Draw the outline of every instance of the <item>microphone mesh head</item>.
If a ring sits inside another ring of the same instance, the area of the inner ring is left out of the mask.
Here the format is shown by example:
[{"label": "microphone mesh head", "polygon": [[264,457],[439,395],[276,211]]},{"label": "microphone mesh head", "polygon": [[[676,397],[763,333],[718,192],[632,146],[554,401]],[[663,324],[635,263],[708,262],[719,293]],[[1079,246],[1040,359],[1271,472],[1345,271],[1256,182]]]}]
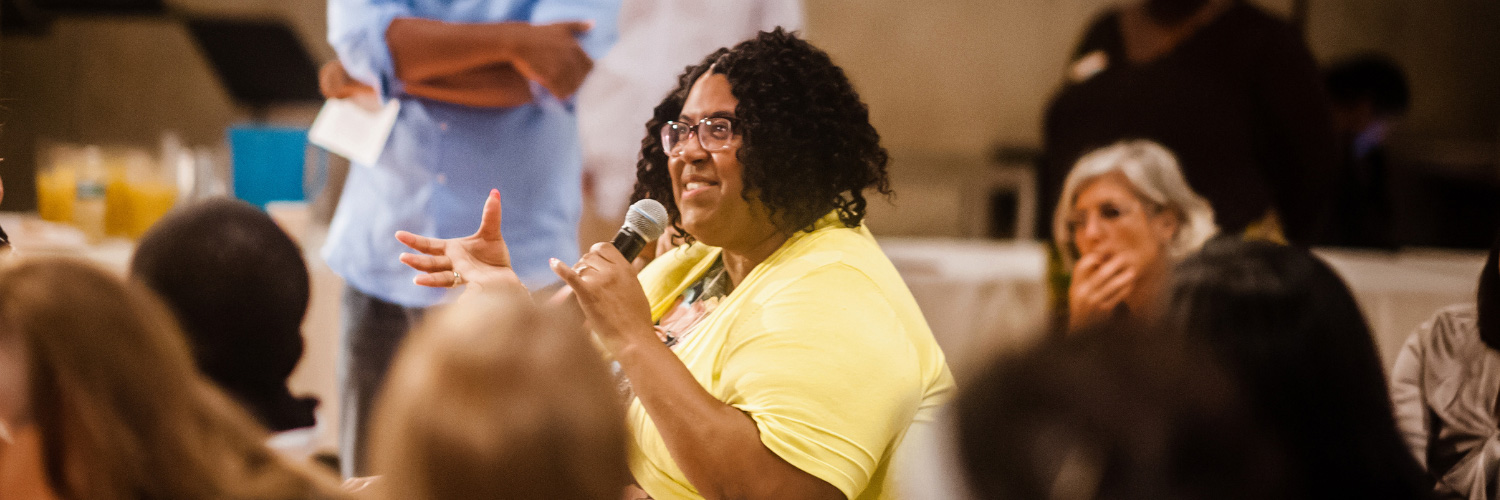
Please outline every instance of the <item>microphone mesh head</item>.
[{"label": "microphone mesh head", "polygon": [[658,201],[651,199],[643,199],[632,204],[627,212],[625,220],[625,227],[629,228],[641,236],[648,242],[654,241],[662,235],[668,223],[668,213],[664,206]]}]

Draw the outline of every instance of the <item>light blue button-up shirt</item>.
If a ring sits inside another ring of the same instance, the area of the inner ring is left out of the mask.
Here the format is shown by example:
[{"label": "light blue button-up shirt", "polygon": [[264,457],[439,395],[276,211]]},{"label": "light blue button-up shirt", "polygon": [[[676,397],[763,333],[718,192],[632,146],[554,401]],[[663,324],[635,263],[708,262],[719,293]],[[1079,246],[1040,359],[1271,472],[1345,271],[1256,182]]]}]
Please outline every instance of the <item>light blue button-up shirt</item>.
[{"label": "light blue button-up shirt", "polygon": [[409,307],[427,307],[442,301],[446,291],[413,285],[416,272],[397,260],[406,248],[392,236],[398,229],[446,239],[472,234],[477,227],[486,195],[493,187],[501,192],[503,215],[502,228],[516,272],[531,287],[556,280],[546,264],[551,256],[570,262],[578,257],[577,224],[581,209],[581,158],[573,101],[561,101],[533,82],[533,102],[512,108],[472,108],[405,95],[396,77],[384,34],[393,18],[408,17],[472,23],[520,21],[536,24],[578,20],[594,21],[593,29],[580,36],[581,47],[597,60],[616,39],[620,0],[329,0],[329,40],[350,76],[376,88],[384,98],[401,100],[401,109],[387,143],[376,164],[352,166],[323,251],[324,259],[351,287],[386,301]]}]

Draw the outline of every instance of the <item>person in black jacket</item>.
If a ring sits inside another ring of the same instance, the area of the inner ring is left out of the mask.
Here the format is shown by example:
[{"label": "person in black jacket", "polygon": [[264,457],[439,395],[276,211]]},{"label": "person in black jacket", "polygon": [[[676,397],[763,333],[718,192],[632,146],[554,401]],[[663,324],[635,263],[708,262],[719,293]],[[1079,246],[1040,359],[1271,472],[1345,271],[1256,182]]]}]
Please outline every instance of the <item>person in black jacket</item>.
[{"label": "person in black jacket", "polygon": [[[1288,23],[1238,0],[1150,0],[1106,12],[1089,27],[1076,50],[1065,83],[1046,110],[1044,130],[1045,154],[1040,178],[1044,203],[1054,203],[1068,169],[1084,152],[1125,139],[1152,139],[1176,153],[1191,187],[1210,201],[1223,232],[1232,234],[1251,229],[1278,237],[1277,220],[1286,239],[1303,244],[1320,238],[1339,158],[1328,103],[1316,64],[1300,35]],[[1053,213],[1046,205],[1038,213]]]}]

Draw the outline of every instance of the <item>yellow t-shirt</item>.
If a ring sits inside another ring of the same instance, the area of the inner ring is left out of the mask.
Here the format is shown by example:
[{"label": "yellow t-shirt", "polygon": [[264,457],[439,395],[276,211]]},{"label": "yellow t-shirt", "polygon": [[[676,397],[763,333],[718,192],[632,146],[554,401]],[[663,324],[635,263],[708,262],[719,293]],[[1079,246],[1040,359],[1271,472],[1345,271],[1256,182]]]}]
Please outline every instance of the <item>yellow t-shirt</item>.
[{"label": "yellow t-shirt", "polygon": [[[846,228],[830,213],[811,230],[797,233],[753,271],[672,349],[712,396],[747,413],[757,423],[762,443],[791,464],[839,488],[849,499],[893,499],[896,493],[890,481],[891,459],[910,425],[930,425],[939,406],[950,398],[955,386],[945,360],[909,290],[866,228]],[[702,498],[677,465],[639,399],[631,401],[627,417],[633,440],[629,464],[638,484],[656,499]],[[700,244],[681,247],[657,259],[639,274],[657,321],[676,303],[677,297],[716,261],[721,249]]]}]

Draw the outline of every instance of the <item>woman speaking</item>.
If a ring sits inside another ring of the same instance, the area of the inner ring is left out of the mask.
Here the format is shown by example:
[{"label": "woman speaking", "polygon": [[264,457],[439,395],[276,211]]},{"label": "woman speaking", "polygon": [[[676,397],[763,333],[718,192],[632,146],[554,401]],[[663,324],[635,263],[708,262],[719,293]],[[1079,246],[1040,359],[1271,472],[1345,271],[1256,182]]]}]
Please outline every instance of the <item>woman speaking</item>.
[{"label": "woman speaking", "polygon": [[[572,268],[554,260],[551,267],[574,291],[590,325],[627,380],[630,468],[638,485],[654,498],[892,498],[891,461],[911,424],[927,424],[954,388],[946,362],[908,289],[863,224],[867,188],[889,194],[885,154],[863,104],[840,68],[824,52],[780,29],[712,54],[684,74],[647,123],[635,197],[661,200],[684,244],[657,258],[639,273],[611,244],[599,243]],[[492,192],[476,235],[443,241],[399,232],[398,239],[426,255],[405,254],[401,260],[422,272],[418,285],[518,289],[500,233],[498,196]]]}]

